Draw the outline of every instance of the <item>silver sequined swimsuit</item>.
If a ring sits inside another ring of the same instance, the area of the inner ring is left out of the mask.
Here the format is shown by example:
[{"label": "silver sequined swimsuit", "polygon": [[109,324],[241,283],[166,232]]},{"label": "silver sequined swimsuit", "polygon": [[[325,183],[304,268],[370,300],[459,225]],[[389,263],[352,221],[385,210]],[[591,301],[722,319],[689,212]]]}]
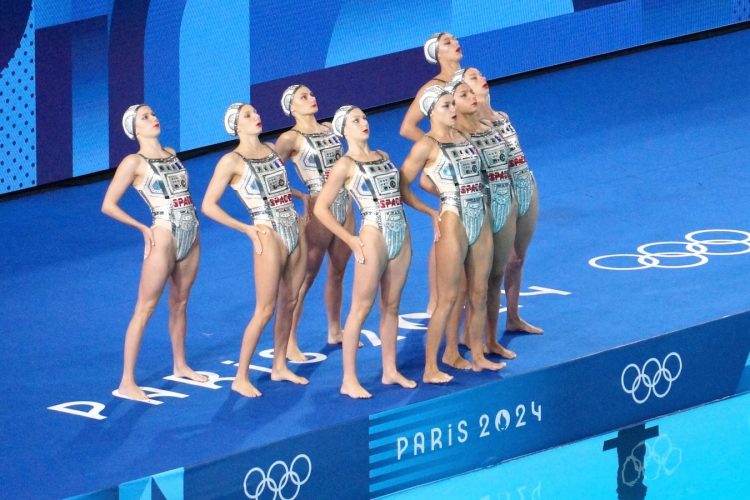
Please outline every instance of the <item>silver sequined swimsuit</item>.
[{"label": "silver sequined swimsuit", "polygon": [[170,229],[176,243],[176,260],[180,261],[186,257],[196,240],[198,233],[199,222],[188,187],[188,175],[185,168],[176,156],[170,154],[167,158],[150,158],[140,155],[149,165],[150,171],[140,186],[135,186],[138,192],[150,208],[153,220],[152,225],[165,227]]},{"label": "silver sequined swimsuit", "polygon": [[511,191],[511,184],[508,169],[508,145],[499,133],[490,127],[486,132],[470,134],[470,140],[477,149],[482,160],[482,172],[489,201],[492,227],[493,234],[499,232],[505,224],[512,204]]},{"label": "silver sequined swimsuit", "polygon": [[[333,165],[342,155],[342,146],[340,138],[333,133],[330,129],[320,133],[308,134],[303,133],[293,128],[292,130],[301,135],[305,139],[296,161],[292,160],[299,176],[306,185],[311,195],[315,195],[319,193]],[[339,223],[343,224],[348,214],[349,198],[346,190],[342,188],[339,192],[331,207],[332,212]]]},{"label": "silver sequined swimsuit", "polygon": [[388,159],[384,157],[376,161],[360,162],[348,156],[356,165],[357,169],[356,175],[352,176],[346,187],[360,209],[362,217],[362,225],[371,225],[378,228],[384,237],[388,253],[388,260],[395,258],[399,253],[406,236],[407,226],[399,189],[399,172],[395,165]]},{"label": "silver sequined swimsuit", "polygon": [[250,214],[254,223],[270,226],[281,238],[290,254],[296,249],[299,241],[299,226],[298,217],[293,205],[286,169],[277,154],[273,152],[264,158],[258,159],[247,158],[235,151],[237,155],[241,157],[245,166],[243,174],[239,182],[231,185]]},{"label": "silver sequined swimsuit", "polygon": [[485,209],[480,157],[475,147],[470,142],[458,143],[442,143],[427,135],[432,140],[440,147],[441,153],[435,164],[424,168],[425,174],[432,180],[440,194],[441,204],[441,213],[445,211],[451,211],[457,214],[464,225],[469,244],[472,245],[478,237],[485,217]]},{"label": "silver sequined swimsuit", "polygon": [[529,207],[535,188],[535,181],[526,161],[524,154],[521,148],[517,133],[514,128],[507,114],[501,113],[501,118],[497,120],[493,121],[493,128],[499,132],[508,144],[509,152],[509,172],[511,180],[512,190],[514,197],[518,200],[519,216],[524,216]]}]

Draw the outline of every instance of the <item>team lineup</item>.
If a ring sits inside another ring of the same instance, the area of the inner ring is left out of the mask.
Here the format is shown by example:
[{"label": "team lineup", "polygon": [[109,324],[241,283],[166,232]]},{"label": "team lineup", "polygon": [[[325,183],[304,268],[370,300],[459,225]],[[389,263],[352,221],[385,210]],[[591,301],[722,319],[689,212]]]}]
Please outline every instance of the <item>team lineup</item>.
[{"label": "team lineup", "polygon": [[[418,384],[399,372],[396,353],[399,306],[412,257],[411,237],[402,202],[429,217],[435,234],[429,261],[430,288],[423,383],[447,384],[454,377],[439,368],[438,351],[445,335],[442,363],[458,370],[499,371],[506,365],[487,356],[513,359],[517,355],[499,343],[498,330],[501,287],[505,286],[507,305],[505,332],[543,333],[541,329],[521,319],[518,312],[523,262],[535,229],[539,208],[536,184],[508,115],[491,108],[487,81],[477,68],[461,68],[461,44],[450,33],[437,33],[424,43],[426,61],[439,65],[440,72],[421,87],[403,119],[400,134],[415,142],[399,169],[387,152],[369,147],[370,127],[364,110],[352,105],[340,106],[329,123],[316,121],[318,106],[313,90],[304,85],[292,85],[281,95],[281,108],[295,123],[272,144],[261,142],[262,123],[259,111],[248,103],[231,103],[224,116],[224,128],[240,142],[218,161],[200,208],[205,216],[249,236],[254,250],[255,310],[243,333],[233,391],[250,398],[262,395],[249,379],[249,366],[262,332],[274,316],[272,380],[306,385],[309,381],[290,370],[286,361],[304,361],[297,337],[305,299],[327,253],[329,261],[325,287],[328,344],[342,344],[343,362],[341,393],[355,399],[372,397],[358,379],[356,359],[361,329],[378,298],[382,349],[382,383],[412,389]],[[173,375],[202,383],[208,379],[189,367],[185,350],[187,301],[198,271],[201,245],[198,217],[188,186],[188,173],[173,150],[160,145],[160,122],[148,104],[135,104],[126,110],[121,123],[128,138],[138,141],[139,151],[122,159],[105,194],[101,212],[142,232],[145,246],[137,302],[125,335],[123,374],[116,395],[127,399],[150,400],[135,380],[135,366],[144,331],[167,283]],[[142,224],[118,206],[128,186],[133,186],[151,209],[152,226]],[[239,220],[222,209],[220,201],[229,186],[250,213],[251,222]],[[350,310],[341,328],[344,271],[352,254],[355,260]],[[308,193],[291,188],[285,164],[290,159]],[[437,211],[412,191],[413,182],[440,199]],[[360,212],[361,226],[355,233],[354,204]],[[470,347],[470,360],[459,352],[460,342]],[[292,198],[302,201],[303,215],[296,213]],[[426,117],[430,123],[426,134],[418,125]]]}]

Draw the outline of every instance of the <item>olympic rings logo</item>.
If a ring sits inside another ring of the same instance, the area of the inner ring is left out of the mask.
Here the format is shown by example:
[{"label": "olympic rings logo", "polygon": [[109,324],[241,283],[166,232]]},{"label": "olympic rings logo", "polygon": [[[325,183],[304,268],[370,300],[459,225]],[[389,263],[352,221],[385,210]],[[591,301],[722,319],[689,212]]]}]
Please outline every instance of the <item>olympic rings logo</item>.
[{"label": "olympic rings logo", "polygon": [[[663,474],[670,477],[681,465],[683,458],[681,449],[674,446],[668,435],[664,434],[657,437],[655,442],[651,443],[642,441],[635,445],[623,463],[621,470],[621,482],[631,488],[642,479],[656,480]],[[635,455],[643,453],[644,459],[640,459]],[[639,448],[645,449],[638,452]]]},{"label": "olympic rings logo", "polygon": [[630,395],[637,404],[643,404],[648,400],[652,393],[658,398],[663,398],[670,392],[673,382],[680,376],[683,367],[680,355],[675,352],[670,352],[661,362],[655,358],[649,358],[642,367],[632,363],[626,366],[621,375],[621,385],[626,394]]},{"label": "olympic rings logo", "polygon": [[[304,454],[299,454],[294,458],[289,466],[284,462],[280,460],[274,462],[267,471],[257,467],[250,469],[245,476],[243,487],[246,497],[252,500],[259,500],[266,490],[273,494],[273,499],[288,500],[294,500],[298,495],[302,486],[308,481],[312,472],[312,464],[310,458]],[[300,465],[306,469],[303,479],[301,472],[297,470]],[[254,479],[258,476],[257,485]]]},{"label": "olympic rings logo", "polygon": [[[623,463],[620,475],[621,483],[631,488],[644,478],[645,472],[645,466],[644,462],[636,456],[636,450],[642,447],[647,449],[647,444],[644,440],[635,445],[628,456]],[[646,451],[641,452],[645,455]]]},{"label": "olympic rings logo", "polygon": [[[726,256],[746,254],[750,253],[750,232],[731,229],[705,229],[691,232],[685,235],[685,241],[667,241],[647,243],[638,247],[635,254],[628,253],[604,255],[592,258],[588,261],[591,266],[602,270],[621,271],[632,271],[652,268],[671,269],[677,269],[697,267],[706,264],[709,256]],[[637,262],[633,265],[617,265],[624,259],[633,259]],[[733,238],[728,234],[739,235],[742,239]]]}]

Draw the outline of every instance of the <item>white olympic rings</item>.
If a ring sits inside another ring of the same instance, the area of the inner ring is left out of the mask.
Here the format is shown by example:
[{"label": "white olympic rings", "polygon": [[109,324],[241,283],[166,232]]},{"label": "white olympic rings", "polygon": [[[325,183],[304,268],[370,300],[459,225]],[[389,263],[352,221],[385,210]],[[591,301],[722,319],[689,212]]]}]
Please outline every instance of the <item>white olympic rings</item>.
[{"label": "white olympic rings", "polygon": [[[683,460],[682,450],[674,446],[668,434],[658,435],[653,442],[641,441],[632,448],[630,453],[623,463],[621,470],[621,482],[629,487],[633,486],[642,479],[651,480],[657,480],[663,474],[670,477],[680,466]],[[637,457],[641,452],[644,456],[643,461]],[[637,451],[641,446],[645,448],[642,452]]]},{"label": "white olympic rings", "polygon": [[659,435],[653,442],[646,443],[646,454],[645,459],[647,472],[645,479],[656,480],[663,473],[667,476],[671,476],[682,464],[683,457],[681,449],[674,446],[668,434]]},{"label": "white olympic rings", "polygon": [[[644,447],[644,453],[645,455],[646,441],[641,441],[632,448],[629,456],[625,460],[621,468],[621,483],[629,487],[632,487],[640,481],[644,477],[645,467],[643,461],[636,457],[636,450],[641,447]],[[627,477],[629,472],[634,473],[633,477]]]},{"label": "white olympic rings", "polygon": [[[649,358],[640,368],[637,364],[631,363],[625,367],[621,375],[621,385],[626,394],[630,395],[637,404],[643,404],[648,400],[652,393],[658,398],[663,398],[670,392],[673,382],[680,376],[683,367],[682,360],[679,354],[675,352],[669,352],[661,363],[657,358]],[[631,372],[635,372],[634,376],[630,383],[626,383],[626,376]],[[667,367],[671,359],[675,360],[676,366]],[[639,391],[642,386],[646,389]],[[665,382],[659,385],[661,381]]]},{"label": "white olympic rings", "polygon": [[[291,465],[287,466],[286,463],[280,460],[274,462],[269,468],[267,472],[259,467],[254,467],[248,471],[245,477],[243,486],[244,492],[246,497],[252,500],[259,500],[267,488],[273,495],[274,500],[278,497],[281,500],[294,500],[298,495],[302,486],[307,482],[311,475],[312,471],[312,464],[310,458],[304,454],[299,454],[292,460]],[[300,477],[300,473],[296,471],[295,466],[299,460],[307,461],[307,472],[303,479]],[[259,481],[255,487],[254,492],[249,491],[248,482],[253,475],[259,475]],[[290,483],[295,486],[294,493],[290,496],[285,496],[283,489]],[[280,468],[283,472],[279,478],[274,478],[274,469]]]},{"label": "white olympic rings", "polygon": [[[603,255],[589,259],[589,265],[598,269],[616,271],[632,271],[652,268],[671,269],[693,268],[708,263],[708,256],[730,256],[750,253],[750,232],[732,229],[705,229],[691,232],[685,235],[685,241],[667,241],[648,243],[639,246],[634,254],[628,253]],[[636,263],[632,265],[620,265],[612,264],[608,265],[602,261],[613,260],[617,261],[619,259],[635,259]],[[724,250],[709,248],[713,247],[740,246],[744,247],[737,250]],[[745,239],[732,239],[719,233],[728,233],[741,236]],[[687,262],[664,263],[670,259],[691,259]],[[709,233],[718,233],[712,236],[724,236],[705,239],[698,239],[702,235],[712,235]],[[653,251],[652,247],[668,247],[660,251]]]}]

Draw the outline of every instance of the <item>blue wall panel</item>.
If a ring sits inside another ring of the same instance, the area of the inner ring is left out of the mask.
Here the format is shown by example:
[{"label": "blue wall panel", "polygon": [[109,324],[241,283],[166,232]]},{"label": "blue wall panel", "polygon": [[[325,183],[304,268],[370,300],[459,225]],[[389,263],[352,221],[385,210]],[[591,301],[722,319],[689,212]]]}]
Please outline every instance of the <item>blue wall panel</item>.
[{"label": "blue wall panel", "polygon": [[36,43],[35,18],[30,2],[17,2],[5,11],[3,30],[0,31],[0,85],[0,195],[6,193],[35,186],[37,182],[36,133],[36,77],[34,57],[34,47]]},{"label": "blue wall panel", "polygon": [[108,145],[108,136],[104,132],[108,127],[108,86],[107,43],[108,20],[105,15],[70,24],[75,27],[71,47],[72,61],[72,83],[71,87],[72,109],[72,155],[73,177],[101,170],[109,164]]},{"label": "blue wall panel", "polygon": [[72,176],[72,72],[71,49],[73,28],[69,23],[36,30],[36,75],[37,91],[36,95],[37,109],[44,112],[37,114],[37,181],[39,185],[68,178]]},{"label": "blue wall panel", "polygon": [[180,111],[180,28],[186,0],[151,0],[146,27],[144,49],[144,76],[145,96],[144,101],[150,104],[159,118],[166,126],[162,128],[161,142],[178,150],[181,148],[179,135]]},{"label": "blue wall panel", "polygon": [[[182,21],[180,35],[180,125],[180,144],[182,149],[190,149],[225,141],[229,138],[222,127],[224,110],[232,102],[250,99],[250,64],[249,3],[239,1],[225,2],[221,10],[199,0],[194,0],[187,3]],[[165,128],[178,126],[176,124],[165,124]]]},{"label": "blue wall panel", "polygon": [[[407,99],[438,69],[423,60],[421,43],[434,31],[452,31],[462,42],[465,66],[474,65],[494,79],[750,20],[750,0],[548,0],[538,1],[426,0],[418,5],[401,1],[311,0],[304,2],[261,0],[224,0],[217,2],[154,0],[35,0],[11,3],[0,40],[1,87],[0,148],[0,194],[112,167],[137,146],[122,134],[120,122],[123,111],[132,103],[149,102],[163,122],[162,142],[182,151],[227,141],[221,122],[227,104],[251,98],[263,115],[266,131],[290,126],[290,120],[279,111],[278,97],[288,84],[301,82],[313,86],[321,101],[320,118],[328,116],[345,101],[371,107]],[[35,108],[46,109],[37,129]],[[24,76],[10,74],[25,69]]]}]

